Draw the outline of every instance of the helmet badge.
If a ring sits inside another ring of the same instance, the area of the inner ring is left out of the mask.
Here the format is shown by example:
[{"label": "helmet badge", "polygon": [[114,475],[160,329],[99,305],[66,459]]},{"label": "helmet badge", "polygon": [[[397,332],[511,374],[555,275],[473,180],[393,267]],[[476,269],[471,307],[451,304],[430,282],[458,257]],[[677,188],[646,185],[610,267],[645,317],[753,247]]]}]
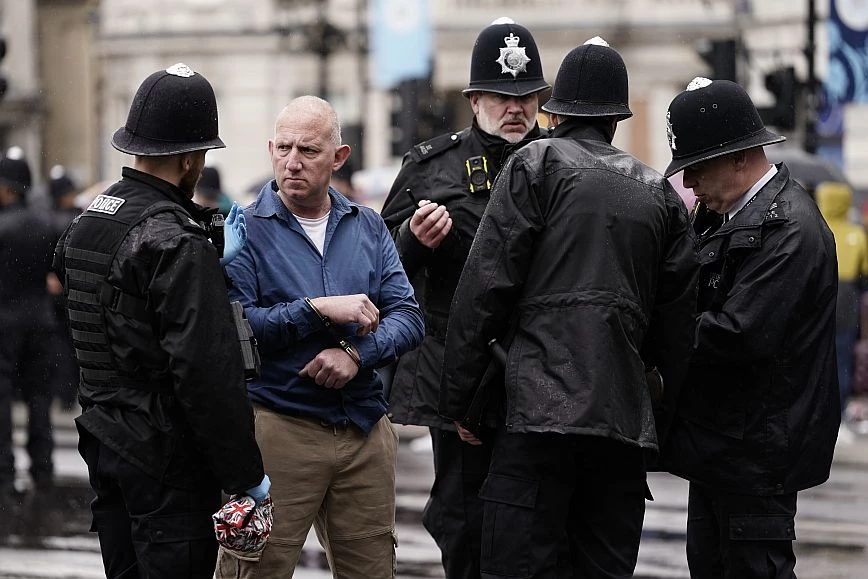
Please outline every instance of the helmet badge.
[{"label": "helmet badge", "polygon": [[173,65],[166,69],[166,72],[169,74],[180,77],[187,78],[194,76],[196,73],[185,64],[180,62]]},{"label": "helmet badge", "polygon": [[525,47],[517,46],[520,41],[520,37],[516,36],[511,32],[509,36],[504,37],[505,47],[500,48],[500,55],[496,62],[502,66],[501,73],[511,73],[515,79],[519,73],[527,72],[527,64],[532,60],[525,54]]},{"label": "helmet badge", "polygon": [[676,150],[676,137],[674,134],[673,127],[671,121],[671,113],[667,110],[666,119],[666,127],[669,144],[671,150],[674,151]]}]

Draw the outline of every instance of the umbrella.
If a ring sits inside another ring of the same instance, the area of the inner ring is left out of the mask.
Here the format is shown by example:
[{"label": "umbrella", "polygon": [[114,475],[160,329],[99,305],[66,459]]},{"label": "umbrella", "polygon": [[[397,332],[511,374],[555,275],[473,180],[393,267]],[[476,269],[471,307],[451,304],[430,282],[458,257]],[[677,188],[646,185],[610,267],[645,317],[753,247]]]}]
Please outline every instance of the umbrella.
[{"label": "umbrella", "polygon": [[766,152],[767,156],[772,163],[784,162],[789,169],[791,176],[803,186],[812,196],[818,184],[827,181],[836,181],[850,185],[846,176],[833,162],[825,158],[812,154],[800,149],[788,147],[767,147]]}]

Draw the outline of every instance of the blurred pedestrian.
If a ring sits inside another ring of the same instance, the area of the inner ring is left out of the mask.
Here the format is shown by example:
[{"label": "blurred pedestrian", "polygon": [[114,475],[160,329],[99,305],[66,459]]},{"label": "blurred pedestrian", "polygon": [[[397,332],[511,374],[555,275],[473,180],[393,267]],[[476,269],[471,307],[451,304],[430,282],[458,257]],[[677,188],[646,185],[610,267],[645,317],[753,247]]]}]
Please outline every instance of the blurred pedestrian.
[{"label": "blurred pedestrian", "polygon": [[[54,273],[50,273],[48,282],[49,292],[52,296],[55,316],[57,320],[57,329],[53,343],[52,364],[54,365],[52,389],[62,408],[68,412],[75,406],[79,378],[78,374],[79,370],[72,341],[67,313],[66,298],[63,294],[62,285]],[[80,189],[72,177],[63,165],[53,165],[49,173],[48,192],[53,204],[52,218],[56,234],[55,244],[63,232],[81,211],[76,205],[75,201]]]},{"label": "blurred pedestrian", "polygon": [[79,450],[88,466],[90,482],[96,496],[91,505],[94,530],[98,533],[107,577],[213,578],[217,547],[211,516],[221,505],[221,492],[245,493],[261,501],[269,488],[254,435],[252,411],[244,390],[244,364],[217,253],[199,220],[204,214],[191,200],[208,150],[225,147],[219,137],[216,98],[206,78],[180,63],[147,76],[134,96],[126,124],[115,132],[110,143],[118,150],[134,156],[133,166],[122,169],[122,178],[98,196],[65,233],[56,249],[55,266],[67,292],[70,322],[82,379],[78,391],[83,413],[76,419],[79,435]]},{"label": "blurred pedestrian", "polygon": [[848,216],[853,205],[853,191],[847,184],[838,182],[824,182],[817,186],[815,196],[820,210],[834,235],[838,267],[838,290],[836,308],[836,354],[842,421],[838,437],[842,441],[853,442],[854,434],[845,426],[846,409],[852,390],[854,367],[854,347],[859,337],[862,297],[868,285],[868,238],[864,227],[849,220]]},{"label": "blurred pedestrian", "polygon": [[0,517],[11,520],[15,515],[9,510],[16,505],[15,482],[15,464],[12,440],[12,402],[18,392],[28,409],[28,433],[26,446],[30,460],[30,473],[35,493],[44,495],[53,488],[54,470],[52,455],[54,445],[51,421],[52,390],[50,357],[52,340],[56,328],[51,299],[47,289],[47,279],[50,274],[54,233],[50,220],[42,212],[26,207],[25,200],[31,185],[31,171],[20,147],[11,147],[0,159],[0,292],[0,326],[2,333],[0,340]]},{"label": "blurred pedestrian", "polygon": [[[633,116],[628,106],[628,74],[621,56],[598,37],[570,51],[563,59],[549,99],[543,106],[554,129],[550,137],[527,144],[511,156],[499,173],[455,293],[448,324],[440,412],[458,424],[462,440],[477,443],[475,405],[486,397],[505,408],[495,435],[489,472],[479,494],[484,501],[481,571],[485,578],[631,577],[636,564],[646,496],[646,454],[656,451],[666,430],[666,398],[674,399],[684,373],[691,344],[698,264],[685,206],[667,179],[612,144],[618,122]],[[493,339],[503,344],[506,369],[502,383],[487,385],[482,381],[496,354],[487,346]],[[651,390],[646,374],[661,375],[665,391]]]},{"label": "blurred pedestrian", "polygon": [[420,348],[399,359],[390,391],[390,417],[394,422],[429,426],[434,456],[435,478],[422,522],[441,550],[444,569],[448,579],[478,579],[482,525],[482,501],[477,495],[488,470],[492,445],[463,445],[451,421],[445,421],[437,413],[448,314],[458,280],[479,223],[490,197],[490,185],[509,153],[542,135],[537,123],[538,94],[549,87],[544,78],[539,51],[529,30],[504,17],[481,30],[472,51],[470,81],[464,93],[474,114],[471,126],[416,145],[406,155],[381,213],[393,236],[404,266],[415,285],[425,316],[426,335]]},{"label": "blurred pedestrian", "polygon": [[836,258],[834,238],[812,198],[791,177],[785,163],[770,165],[763,147],[785,139],[767,130],[745,90],[732,81],[697,78],[671,102],[667,115],[672,160],[665,172],[668,177],[682,170],[684,186],[692,189],[698,200],[693,220],[701,261],[695,348],[663,458],[669,471],[689,481],[687,555],[691,578],[794,578],[795,513],[798,491],[820,484],[828,479],[840,417],[835,356]]},{"label": "blurred pedestrian", "polygon": [[202,174],[196,188],[193,201],[205,207],[215,209],[225,217],[228,217],[233,201],[222,189],[220,172],[216,167],[206,166],[202,169]]},{"label": "blurred pedestrian", "polygon": [[230,295],[242,303],[260,347],[263,376],[247,386],[256,413],[256,433],[266,468],[273,476],[274,528],[259,561],[238,558],[228,551],[221,551],[218,577],[287,577],[293,574],[312,523],[324,548],[335,578],[381,579],[395,576],[395,478],[397,435],[387,416],[382,383],[374,370],[420,344],[423,320],[389,233],[377,212],[353,203],[329,186],[330,176],[350,155],[350,147],[341,143],[340,122],[328,101],[304,95],[290,102],[277,116],[273,139],[268,142],[275,178],[264,186],[255,202],[245,210],[249,241],[227,269],[234,285]]},{"label": "blurred pedestrian", "polygon": [[349,160],[339,168],[333,171],[330,181],[330,186],[342,194],[351,201],[359,203],[360,200],[352,183],[352,177],[354,172]]}]

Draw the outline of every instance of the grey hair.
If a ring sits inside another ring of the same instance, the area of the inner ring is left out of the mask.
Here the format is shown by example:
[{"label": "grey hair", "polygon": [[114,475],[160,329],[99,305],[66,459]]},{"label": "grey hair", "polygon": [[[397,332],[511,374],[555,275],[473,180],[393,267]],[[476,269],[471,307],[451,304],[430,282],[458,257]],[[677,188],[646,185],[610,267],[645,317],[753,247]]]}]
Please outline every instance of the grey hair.
[{"label": "grey hair", "polygon": [[279,124],[281,118],[288,113],[290,109],[298,108],[302,108],[309,112],[322,116],[324,121],[329,124],[330,130],[329,139],[336,147],[340,147],[342,143],[341,128],[337,115],[332,106],[328,101],[312,95],[304,95],[294,99],[287,104],[278,116],[278,120],[275,127],[275,133]]}]

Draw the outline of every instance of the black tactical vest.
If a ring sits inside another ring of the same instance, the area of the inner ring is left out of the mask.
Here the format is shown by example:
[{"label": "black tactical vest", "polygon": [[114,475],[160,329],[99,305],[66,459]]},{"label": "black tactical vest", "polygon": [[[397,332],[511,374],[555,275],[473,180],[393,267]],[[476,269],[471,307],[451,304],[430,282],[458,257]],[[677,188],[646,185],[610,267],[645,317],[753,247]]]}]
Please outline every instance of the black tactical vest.
[{"label": "black tactical vest", "polygon": [[189,214],[181,207],[156,191],[139,188],[134,191],[110,190],[96,197],[86,211],[80,216],[71,232],[64,254],[66,272],[64,286],[68,294],[68,310],[73,343],[80,368],[82,382],[94,387],[113,388],[121,386],[149,391],[171,393],[172,381],[167,368],[157,376],[139,377],[124,374],[119,369],[108,340],[105,313],[111,311],[148,323],[150,318],[145,297],[128,293],[108,282],[107,278],[116,253],[127,234],[133,227],[155,214],[168,211],[176,212],[186,221],[193,222]]}]

